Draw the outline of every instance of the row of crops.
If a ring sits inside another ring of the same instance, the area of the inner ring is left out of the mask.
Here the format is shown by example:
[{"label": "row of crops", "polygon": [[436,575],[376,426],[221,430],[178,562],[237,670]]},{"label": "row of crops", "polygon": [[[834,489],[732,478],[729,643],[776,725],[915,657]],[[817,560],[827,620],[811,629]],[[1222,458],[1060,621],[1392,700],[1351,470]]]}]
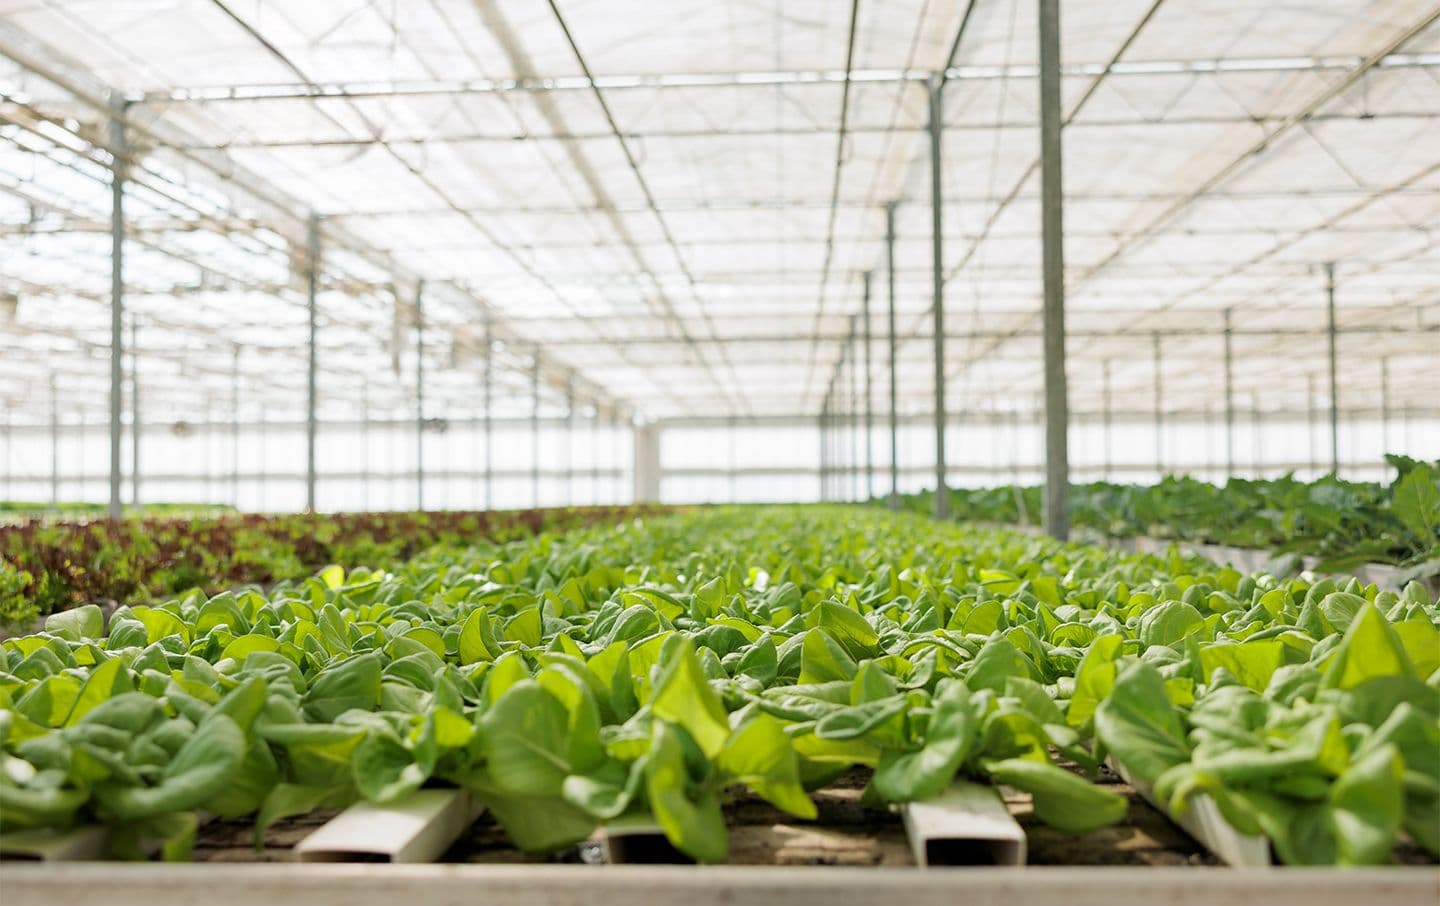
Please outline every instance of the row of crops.
[{"label": "row of crops", "polygon": [[162,601],[195,588],[212,595],[238,586],[302,579],[331,564],[349,568],[401,562],[435,546],[467,546],[477,539],[506,540],[658,511],[644,506],[477,512],[460,511],[261,515],[195,513],[184,517],[145,516],[116,521],[26,521],[0,525],[0,629],[30,626],[36,618],[83,603],[114,605]]},{"label": "row of crops", "polygon": [[[1275,479],[1231,478],[1221,487],[1188,476],[1169,476],[1153,486],[1094,482],[1071,486],[1071,524],[1091,537],[1126,538],[1142,536],[1258,549],[1317,558],[1316,568],[1325,572],[1346,572],[1367,563],[1400,565],[1409,577],[1424,579],[1440,576],[1440,461],[1430,463],[1392,454],[1387,457],[1397,474],[1388,484],[1342,480],[1332,475],[1306,482],[1289,475]],[[1042,517],[1043,487],[1006,485],[991,488],[950,490],[951,510],[958,520],[1020,525],[1038,525]],[[928,514],[933,508],[933,490],[904,496],[905,508]]]},{"label": "row of crops", "polygon": [[1399,593],[1349,583],[1249,576],[1193,558],[1133,556],[1003,532],[979,531],[866,508],[816,507],[706,510],[431,553],[385,570],[329,568],[303,581],[114,610],[85,605],[49,616],[42,631],[0,645],[0,822],[6,830],[107,825],[130,852],[186,858],[201,814],[252,820],[257,838],[276,820],[352,802],[400,803],[424,786],[459,787],[474,793],[515,845],[534,852],[561,849],[629,816],[653,820],[677,850],[701,862],[726,861],[728,840],[722,797],[739,786],[801,820],[817,815],[811,793],[860,768],[871,805],[932,800],[960,776],[1029,793],[1036,817],[1056,830],[1081,836],[1125,818],[1126,800],[1093,781],[1106,763],[1121,769],[1177,818],[1204,796],[1237,832],[1264,836],[1286,864],[1385,864],[1399,843],[1440,854],[1440,607],[1416,584]]}]

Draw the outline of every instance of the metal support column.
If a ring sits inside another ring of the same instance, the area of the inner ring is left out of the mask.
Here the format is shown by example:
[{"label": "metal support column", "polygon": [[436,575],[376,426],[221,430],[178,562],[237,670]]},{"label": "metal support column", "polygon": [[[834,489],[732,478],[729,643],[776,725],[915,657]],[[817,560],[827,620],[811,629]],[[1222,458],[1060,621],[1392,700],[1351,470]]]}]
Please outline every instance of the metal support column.
[{"label": "metal support column", "polygon": [[1338,477],[1339,471],[1339,409],[1337,359],[1337,327],[1335,293],[1335,266],[1332,262],[1325,265],[1328,321],[1328,357],[1330,410],[1329,415],[1331,472]]},{"label": "metal support column", "polygon": [[141,386],[139,372],[138,320],[132,312],[130,317],[131,437],[131,506],[138,508],[141,502],[142,465],[141,452],[142,429]]},{"label": "metal support column", "polygon": [[1103,465],[1104,469],[1103,474],[1105,480],[1110,480],[1113,463],[1112,397],[1111,368],[1111,361],[1107,358],[1102,365],[1102,395]]},{"label": "metal support column", "polygon": [[1235,460],[1234,441],[1234,421],[1235,417],[1233,385],[1233,363],[1231,309],[1227,308],[1223,313],[1224,318],[1223,341],[1225,425],[1226,465],[1227,478],[1234,473]]},{"label": "metal support column", "polygon": [[599,458],[600,440],[600,420],[601,404],[598,398],[593,401],[592,414],[590,420],[590,442],[588,446],[588,451],[590,460],[591,486],[590,505],[597,505],[601,502],[600,483],[600,462]]},{"label": "metal support column", "polygon": [[485,318],[485,339],[486,355],[483,374],[483,440],[484,462],[484,506],[487,511],[493,508],[493,422],[492,399],[493,364],[494,353],[491,320],[488,311]]},{"label": "metal support column", "polygon": [[1380,427],[1381,449],[1382,456],[1391,452],[1389,444],[1389,425],[1390,421],[1389,390],[1389,377],[1388,358],[1380,358]]},{"label": "metal support column", "polygon": [[822,459],[821,478],[821,494],[822,500],[829,500],[831,496],[831,471],[834,465],[831,461],[830,420],[830,398],[827,396],[823,404],[820,420],[821,454]]},{"label": "metal support column", "polygon": [[889,509],[898,510],[900,506],[898,455],[897,352],[895,270],[894,261],[895,227],[894,221],[896,204],[892,202],[886,206],[886,234],[888,301],[887,324],[888,362],[889,463],[890,477]]},{"label": "metal support column", "polygon": [[540,507],[540,470],[539,466],[540,450],[539,422],[540,408],[540,376],[541,364],[538,348],[533,355],[532,380],[531,434],[531,468],[532,506],[536,508]]},{"label": "metal support column", "polygon": [[1307,443],[1308,451],[1307,455],[1308,465],[1312,470],[1318,473],[1319,469],[1319,456],[1317,395],[1315,387],[1315,375],[1307,372],[1307,395],[1306,400],[1307,422]]},{"label": "metal support column", "polygon": [[117,94],[112,97],[109,134],[112,156],[111,179],[111,331],[109,407],[109,494],[107,514],[110,519],[119,519],[123,513],[121,494],[122,474],[122,433],[124,330],[124,273],[123,250],[125,233],[124,200],[126,172],[125,154],[124,99]]},{"label": "metal support column", "polygon": [[51,372],[49,376],[50,418],[50,447],[51,473],[50,477],[51,491],[51,506],[53,510],[58,510],[60,499],[59,428],[59,405],[57,379],[55,373]]},{"label": "metal support column", "polygon": [[318,217],[312,214],[308,221],[307,238],[307,288],[308,344],[306,414],[306,510],[313,513],[316,508],[317,460],[317,356],[318,352],[317,337],[318,320],[317,313],[317,301],[319,254],[319,230]]},{"label": "metal support column", "polygon": [[564,502],[566,506],[574,505],[573,490],[574,468],[573,469],[575,415],[574,378],[572,373],[567,379],[566,390],[566,414],[565,431]]},{"label": "metal support column", "polygon": [[1165,473],[1164,456],[1164,414],[1161,337],[1157,331],[1152,335],[1153,353],[1153,376],[1155,451],[1157,470],[1162,479]]},{"label": "metal support column", "polygon": [[1043,310],[1045,496],[1044,514],[1046,530],[1052,537],[1063,540],[1069,535],[1068,394],[1066,371],[1063,242],[1062,126],[1060,106],[1060,51],[1059,0],[1039,0],[1040,115],[1041,147]]},{"label": "metal support column", "polygon": [[932,73],[928,79],[930,159],[931,171],[932,273],[935,447],[935,494],[933,504],[933,516],[938,519],[947,519],[951,513],[946,476],[945,430],[946,426],[943,292],[944,288],[941,136],[943,111],[942,98],[944,78],[942,73]]},{"label": "metal support column", "polygon": [[871,300],[872,272],[867,270],[864,274],[864,289],[862,306],[864,327],[863,338],[864,348],[865,396],[864,441],[866,460],[865,501],[873,501],[875,496],[874,481],[873,417],[873,372],[871,356],[872,334],[871,311],[870,304]]},{"label": "metal support column", "polygon": [[415,389],[416,408],[415,413],[416,494],[417,510],[423,512],[425,508],[424,442],[425,420],[424,397],[424,360],[425,352],[424,337],[423,280],[419,280],[416,286],[414,305],[416,342]]},{"label": "metal support column", "polygon": [[855,315],[850,315],[850,340],[847,344],[848,353],[845,357],[845,375],[847,381],[848,410],[845,414],[845,432],[848,436],[850,471],[849,480],[851,500],[860,500],[860,385],[860,372],[855,365]]},{"label": "metal support column", "polygon": [[240,498],[240,458],[239,449],[240,427],[240,363],[242,347],[237,343],[232,350],[231,385],[230,406],[232,419],[230,429],[231,504],[238,509]]},{"label": "metal support column", "polygon": [[360,392],[361,406],[360,437],[361,472],[361,488],[362,510],[368,511],[370,507],[370,492],[371,470],[370,445],[371,441],[370,432],[370,420],[369,387],[368,380],[362,380]]}]

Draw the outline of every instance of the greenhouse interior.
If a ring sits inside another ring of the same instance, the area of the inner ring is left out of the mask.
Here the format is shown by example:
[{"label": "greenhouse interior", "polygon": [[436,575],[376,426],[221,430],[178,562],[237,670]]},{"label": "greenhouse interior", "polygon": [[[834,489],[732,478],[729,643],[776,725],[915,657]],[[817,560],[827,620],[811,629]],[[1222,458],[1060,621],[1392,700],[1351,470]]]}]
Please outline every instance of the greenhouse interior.
[{"label": "greenhouse interior", "polygon": [[1440,903],[1440,4],[1421,0],[713,0],[310,0],[0,0],[0,895],[7,906],[72,902],[99,889],[128,902],[309,896],[379,904],[400,896],[579,905],[646,896],[668,903],[1028,903],[1276,897],[1281,904]]}]

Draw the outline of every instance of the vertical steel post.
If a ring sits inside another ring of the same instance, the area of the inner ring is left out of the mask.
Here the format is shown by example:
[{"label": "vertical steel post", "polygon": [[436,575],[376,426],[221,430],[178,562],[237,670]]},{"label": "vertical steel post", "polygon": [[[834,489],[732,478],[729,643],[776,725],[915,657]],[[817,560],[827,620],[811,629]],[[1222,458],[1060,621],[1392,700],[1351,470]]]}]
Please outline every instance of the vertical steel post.
[{"label": "vertical steel post", "polygon": [[114,521],[123,515],[121,492],[122,478],[122,434],[124,329],[124,270],[123,251],[125,232],[124,212],[126,135],[124,122],[125,102],[118,93],[112,96],[109,135],[112,159],[111,176],[111,322],[109,412],[109,482],[108,517]]},{"label": "vertical steel post", "polygon": [[600,483],[600,463],[599,459],[600,439],[601,402],[598,398],[594,400],[592,415],[590,421],[590,439],[589,450],[591,478],[591,494],[590,503],[595,506],[601,502]]},{"label": "vertical steel post", "polygon": [[1263,445],[1261,433],[1261,425],[1258,398],[1252,396],[1251,420],[1252,442],[1252,458],[1253,462],[1252,477],[1260,478],[1263,461]]},{"label": "vertical steel post", "polygon": [[728,420],[728,477],[730,502],[734,504],[737,500],[737,441],[736,437],[737,421],[733,413]]},{"label": "vertical steel post", "polygon": [[370,448],[371,439],[370,426],[369,383],[367,378],[361,382],[361,437],[360,441],[361,461],[361,486],[362,510],[368,511],[370,507],[370,489],[371,471]]},{"label": "vertical steel post", "polygon": [[1113,449],[1111,360],[1105,359],[1102,366],[1102,396],[1103,464],[1105,480],[1110,480],[1113,469]]},{"label": "vertical steel post", "polygon": [[863,312],[864,330],[865,418],[864,437],[866,460],[865,498],[868,503],[875,498],[874,481],[873,412],[873,370],[871,357],[872,349],[871,295],[872,279],[872,271],[865,271],[864,277]]},{"label": "vertical steel post", "polygon": [[231,483],[232,504],[239,510],[240,492],[240,461],[239,448],[240,426],[240,368],[241,348],[240,344],[235,344],[232,351],[231,384],[231,397],[230,401],[231,413],[230,439]]},{"label": "vertical steel post", "polygon": [[414,305],[416,348],[415,381],[415,398],[416,402],[415,417],[416,492],[417,510],[423,512],[425,508],[424,441],[425,420],[424,397],[424,357],[425,353],[423,296],[424,280],[419,280],[416,285]]},{"label": "vertical steel post", "polygon": [[539,465],[540,449],[539,423],[540,413],[540,374],[541,368],[540,355],[537,348],[533,356],[532,379],[531,438],[531,467],[532,507],[539,508],[540,502],[540,469]]},{"label": "vertical steel post", "polygon": [[950,515],[950,503],[946,477],[946,460],[945,439],[946,427],[944,331],[944,304],[942,178],[941,144],[943,111],[942,94],[944,83],[944,73],[932,73],[927,82],[929,105],[929,126],[931,177],[932,265],[934,389],[935,451],[935,492],[932,512],[936,519],[947,519]]},{"label": "vertical steel post", "polygon": [[12,464],[12,416],[13,402],[7,399],[4,408],[4,446],[3,469],[0,474],[0,500],[11,500],[13,495],[11,486],[13,469]]},{"label": "vertical steel post", "polygon": [[1389,425],[1390,421],[1389,400],[1389,379],[1388,358],[1380,358],[1380,429],[1382,462],[1384,455],[1391,452],[1389,445]]},{"label": "vertical steel post", "polygon": [[888,371],[889,459],[890,478],[889,509],[898,510],[900,506],[898,455],[898,416],[896,305],[894,254],[895,234],[895,213],[896,203],[892,201],[886,207],[886,228],[888,307],[887,319]]},{"label": "vertical steel post", "polygon": [[1306,399],[1307,417],[1307,429],[1308,465],[1312,471],[1319,471],[1319,458],[1317,396],[1315,388],[1315,375],[1307,372],[1307,395]]},{"label": "vertical steel post", "polygon": [[1331,473],[1339,477],[1339,409],[1337,359],[1337,328],[1335,290],[1335,264],[1331,262],[1325,265],[1328,320],[1328,358],[1330,409],[1329,416]]},{"label": "vertical steel post", "polygon": [[1045,497],[1044,515],[1047,533],[1064,541],[1069,533],[1068,394],[1066,364],[1063,238],[1062,127],[1060,104],[1060,41],[1059,0],[1039,0],[1040,115],[1041,147],[1043,310]]},{"label": "vertical steel post", "polygon": [[308,220],[307,237],[307,295],[308,341],[306,417],[306,510],[313,513],[316,509],[317,461],[317,424],[318,360],[317,331],[318,327],[317,300],[319,257],[319,232],[318,215],[312,214]]},{"label": "vertical steel post", "polygon": [[52,371],[49,375],[49,381],[50,413],[51,505],[52,510],[58,510],[60,498],[59,415],[58,387],[56,374]]},{"label": "vertical steel post", "polygon": [[256,459],[257,492],[257,510],[262,513],[266,511],[266,463],[265,454],[267,442],[267,425],[265,411],[265,406],[260,406],[257,411],[257,425],[258,447]]},{"label": "vertical steel post", "polygon": [[850,340],[847,344],[848,353],[845,357],[845,374],[849,386],[847,392],[850,397],[850,410],[847,414],[847,433],[850,438],[850,500],[860,500],[860,386],[860,373],[855,364],[855,315],[850,314]]},{"label": "vertical steel post", "polygon": [[564,501],[566,506],[573,506],[573,476],[575,399],[574,398],[574,378],[573,373],[567,377],[566,391],[565,456],[564,481]]},{"label": "vertical steel post", "polygon": [[138,508],[141,502],[141,442],[143,434],[141,408],[141,389],[139,368],[138,320],[132,312],[130,318],[131,405],[131,506]]},{"label": "vertical steel post", "polygon": [[820,498],[822,502],[828,501],[829,497],[828,488],[828,429],[827,422],[828,416],[829,400],[828,395],[822,403],[822,408],[818,420],[820,465],[819,469],[820,489]]},{"label": "vertical steel post", "polygon": [[1235,457],[1234,444],[1234,421],[1235,417],[1233,387],[1233,363],[1231,309],[1227,308],[1223,313],[1224,320],[1223,339],[1225,414],[1226,476],[1234,474]]},{"label": "vertical steel post", "polygon": [[1153,356],[1153,382],[1154,404],[1155,448],[1157,471],[1162,479],[1165,473],[1164,458],[1164,416],[1161,336],[1158,331],[1152,334]]},{"label": "vertical steel post", "polygon": [[483,375],[484,491],[484,506],[487,511],[493,508],[493,423],[492,400],[493,364],[494,353],[491,318],[488,310],[485,317],[485,335],[486,355]]}]

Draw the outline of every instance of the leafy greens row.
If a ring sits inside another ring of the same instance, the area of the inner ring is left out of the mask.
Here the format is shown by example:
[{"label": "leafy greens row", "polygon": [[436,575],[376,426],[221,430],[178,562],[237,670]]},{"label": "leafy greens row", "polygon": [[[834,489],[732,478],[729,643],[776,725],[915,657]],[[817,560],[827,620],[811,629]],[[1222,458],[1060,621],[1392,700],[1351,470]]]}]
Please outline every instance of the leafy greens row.
[{"label": "leafy greens row", "polygon": [[726,788],[741,784],[796,817],[816,816],[808,794],[856,764],[872,767],[871,801],[926,799],[963,775],[1031,792],[1040,820],[1080,834],[1123,818],[1126,801],[1086,780],[1108,756],[1151,783],[1177,812],[1198,792],[1212,796],[1236,828],[1267,833],[1287,863],[1383,863],[1402,828],[1432,852],[1440,850],[1440,611],[1417,584],[1400,595],[1358,585],[1250,577],[1194,559],[1125,555],[856,507],[723,508],[428,555],[388,571],[332,569],[267,593],[188,594],[161,605],[122,607],[108,620],[92,605],[50,616],[45,631],[0,646],[0,822],[6,829],[104,822],[132,846],[158,840],[168,857],[184,858],[198,811],[255,818],[257,837],[277,818],[356,800],[393,801],[428,783],[472,789],[521,848],[544,851],[570,845],[621,814],[650,813],[677,847],[700,861],[724,861],[728,841],[720,804]]}]

